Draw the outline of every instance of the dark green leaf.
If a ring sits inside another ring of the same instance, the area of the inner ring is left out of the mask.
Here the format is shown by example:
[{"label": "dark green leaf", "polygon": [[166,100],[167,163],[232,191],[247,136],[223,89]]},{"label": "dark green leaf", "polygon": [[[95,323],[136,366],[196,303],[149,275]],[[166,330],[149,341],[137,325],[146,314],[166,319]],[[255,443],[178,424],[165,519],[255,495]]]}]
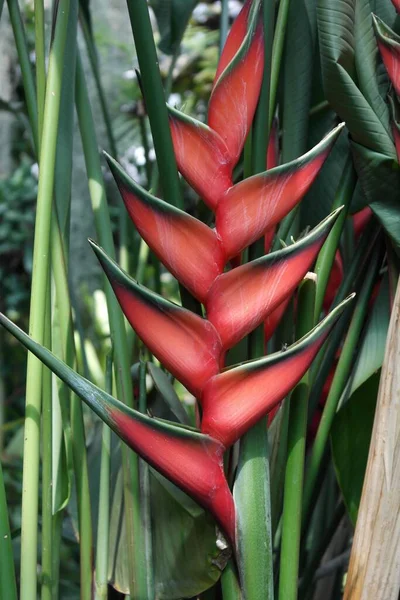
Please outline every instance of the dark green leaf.
[{"label": "dark green leaf", "polygon": [[366,328],[351,379],[349,396],[366,381],[377,371],[381,368],[383,361],[390,315],[390,307],[389,284],[387,275],[382,281],[378,295],[375,301],[367,323]]},{"label": "dark green leaf", "polygon": [[337,413],[334,420],[331,434],[332,452],[337,477],[349,515],[354,525],[357,517],[365,473],[372,430],[379,383],[380,373],[376,373],[361,386],[360,386],[345,405]]},{"label": "dark green leaf", "polygon": [[400,180],[400,167],[396,160],[391,157],[371,150],[359,144],[352,142],[352,149],[356,168],[362,189],[368,204],[371,208],[392,240],[398,252],[400,249],[400,204],[399,200]]},{"label": "dark green leaf", "polygon": [[[354,140],[367,147],[390,156],[395,156],[394,147],[387,130],[357,84],[357,79],[355,50],[356,46],[355,31],[355,24],[356,18],[355,7],[356,3],[352,0],[318,0],[317,14],[323,79],[326,95],[329,102],[346,124]],[[370,79],[371,75],[376,47],[368,36],[368,44],[362,46],[363,52],[360,61],[366,61],[367,67],[362,77],[363,87],[368,88],[368,96],[374,103],[381,114],[385,112],[379,99],[380,94],[377,82]],[[369,36],[368,22],[358,15]],[[362,42],[362,31],[361,40],[357,32],[357,45]],[[356,59],[360,69],[360,62]]]},{"label": "dark green leaf", "polygon": [[159,45],[160,50],[167,54],[173,54],[178,48],[189,20],[192,12],[198,0],[151,0],[150,3],[154,11],[157,21],[161,38]]}]

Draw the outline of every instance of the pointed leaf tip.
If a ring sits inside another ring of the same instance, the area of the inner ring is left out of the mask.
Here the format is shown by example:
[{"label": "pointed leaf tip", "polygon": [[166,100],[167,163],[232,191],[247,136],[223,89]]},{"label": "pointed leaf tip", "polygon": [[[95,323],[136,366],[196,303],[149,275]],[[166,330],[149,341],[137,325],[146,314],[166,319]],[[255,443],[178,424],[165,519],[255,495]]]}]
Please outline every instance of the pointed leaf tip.
[{"label": "pointed leaf tip", "polygon": [[400,96],[400,37],[383,22],[380,18],[373,14],[372,17],[379,50],[384,64],[397,95]]},{"label": "pointed leaf tip", "polygon": [[288,297],[292,294],[294,290],[315,261],[319,251],[342,209],[338,208],[306,236],[294,244],[276,252],[267,255],[223,274],[216,279],[209,293],[206,304],[207,314],[208,319],[219,333],[224,350],[230,348],[257,326]]},{"label": "pointed leaf tip", "polygon": [[224,475],[223,466],[223,455],[224,449],[220,442],[200,433],[163,421],[150,418],[126,406],[75,372],[52,353],[37,343],[8,319],[0,313],[0,323],[30,351],[34,354],[54,373],[59,377],[120,437],[146,461],[212,513],[233,545],[235,538],[235,516],[233,499]]},{"label": "pointed leaf tip", "polygon": [[94,242],[90,242],[112,286],[116,296],[126,317],[137,334],[149,349],[171,373],[198,398],[205,384],[211,376],[218,372],[221,352],[221,343],[219,337],[212,324],[208,321],[139,285],[131,278]]},{"label": "pointed leaf tip", "polygon": [[202,431],[221,441],[225,447],[229,447],[247,431],[263,416],[273,409],[294,387],[310,366],[314,358],[347,305],[354,298],[353,293],[336,308],[308,334],[284,351],[273,354],[260,360],[249,362],[219,374],[212,378],[205,388],[201,399],[203,410]]},{"label": "pointed leaf tip", "polygon": [[196,298],[203,302],[210,287],[215,278],[224,270],[224,255],[219,241],[214,231],[197,219],[152,195],[131,179],[114,159],[107,157],[112,172],[120,191],[126,207],[131,218],[141,236],[167,268]]},{"label": "pointed leaf tip", "polygon": [[217,206],[216,217],[216,228],[228,259],[236,255],[249,245],[263,236],[265,232],[281,220],[302,198],[313,183],[329,154],[331,149],[344,127],[343,123],[327,135],[322,141],[306,154],[291,162],[246,179],[232,187],[222,198]]},{"label": "pointed leaf tip", "polygon": [[232,174],[233,164],[224,141],[215,131],[206,125],[168,106],[171,133],[173,142],[175,155],[179,170],[187,181],[211,209],[215,210],[217,203],[224,192],[232,186]]},{"label": "pointed leaf tip", "polygon": [[260,91],[264,65],[264,45],[262,24],[259,19],[260,11],[260,4],[259,0],[247,3],[238,17],[239,23],[232,26],[231,33],[227,40],[226,49],[222,54],[221,61],[214,84],[209,104],[208,125],[222,137],[229,151],[233,164],[237,162],[253,119]]}]

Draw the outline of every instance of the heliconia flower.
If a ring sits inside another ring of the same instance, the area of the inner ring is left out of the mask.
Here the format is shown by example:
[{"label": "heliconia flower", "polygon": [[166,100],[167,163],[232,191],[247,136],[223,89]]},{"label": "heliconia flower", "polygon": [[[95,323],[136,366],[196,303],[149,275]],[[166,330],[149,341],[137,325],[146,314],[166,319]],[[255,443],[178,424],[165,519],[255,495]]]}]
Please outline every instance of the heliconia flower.
[{"label": "heliconia flower", "polygon": [[296,243],[232,270],[217,277],[208,295],[206,302],[207,319],[211,321],[220,336],[223,348],[229,349],[259,325],[286,297],[290,296],[314,262],[341,209],[337,209],[306,236]]},{"label": "heliconia flower", "polygon": [[250,177],[230,188],[218,203],[216,211],[216,228],[225,252],[228,259],[236,255],[249,245],[263,236],[265,232],[277,223],[294,208],[311,186],[328,156],[333,145],[343,128],[343,123],[332,131],[316,146],[304,155],[293,161],[266,172]]},{"label": "heliconia flower", "polygon": [[232,174],[233,164],[225,143],[218,133],[203,123],[169,107],[170,128],[178,167],[183,176],[211,209],[215,210],[218,201],[222,194],[232,186]]},{"label": "heliconia flower", "polygon": [[274,354],[262,359],[248,362],[214,376],[207,384],[201,397],[201,403],[203,408],[202,431],[220,441],[224,446],[229,447],[236,441],[262,417],[274,408],[298,382],[309,367],[336,322],[349,302],[354,297],[354,293],[336,308],[307,335],[284,351]]},{"label": "heliconia flower", "polygon": [[234,545],[235,535],[235,512],[233,498],[225,477],[223,467],[223,454],[225,449],[221,443],[207,435],[170,423],[149,417],[129,408],[75,372],[49,351],[38,344],[4,316],[0,313],[0,323],[59,377],[120,437],[136,452],[152,466],[193,498],[202,506],[212,513],[230,542]]},{"label": "heliconia flower", "polygon": [[213,86],[209,104],[208,119],[209,126],[220,135],[226,145],[234,165],[238,160],[253,119],[257,104],[261,86],[264,66],[264,50],[263,29],[260,17],[261,0],[248,0],[242,10],[230,32],[222,55]]},{"label": "heliconia flower", "polygon": [[400,37],[385,24],[380,18],[375,15],[372,15],[375,32],[379,49],[383,62],[388,73],[389,77],[397,95],[400,96]]},{"label": "heliconia flower", "polygon": [[138,335],[150,350],[171,373],[179,379],[191,393],[198,397],[209,378],[219,371],[222,354],[221,342],[218,334],[210,322],[139,285],[120,268],[98,245],[91,241],[91,245],[105,272],[126,317]]},{"label": "heliconia flower", "polygon": [[108,162],[118,186],[127,209],[138,231],[142,237],[168,269],[195,297],[204,302],[207,294],[216,277],[223,272],[225,260],[220,243],[215,231],[197,219],[150,194],[132,180],[115,160],[107,155]]}]

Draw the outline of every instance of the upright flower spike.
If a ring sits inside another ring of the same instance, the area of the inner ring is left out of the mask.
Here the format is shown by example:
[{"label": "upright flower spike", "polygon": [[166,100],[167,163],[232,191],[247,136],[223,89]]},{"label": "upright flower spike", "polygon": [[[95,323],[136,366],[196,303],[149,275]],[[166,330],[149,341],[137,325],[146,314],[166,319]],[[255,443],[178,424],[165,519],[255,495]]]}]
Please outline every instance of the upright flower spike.
[{"label": "upright flower spike", "polygon": [[129,408],[75,372],[49,351],[38,344],[0,313],[0,323],[30,351],[34,354],[54,373],[59,377],[120,437],[145,460],[157,470],[196,500],[199,504],[211,512],[229,540],[233,545],[235,538],[235,515],[233,498],[226,480],[223,469],[223,456],[224,448],[220,442],[210,437],[191,430],[149,417]]},{"label": "upright flower spike", "polygon": [[122,270],[98,245],[91,241],[91,245],[107,276],[124,313],[138,335],[150,350],[163,364],[191,392],[198,398],[206,382],[219,371],[222,349],[218,334],[210,322],[139,285]]},{"label": "upright flower spike", "polygon": [[209,104],[208,121],[209,126],[220,135],[225,142],[233,164],[236,164],[241,152],[255,112],[261,87],[264,64],[264,52],[263,29],[260,17],[261,0],[248,0],[242,10],[228,37],[226,48],[221,57],[221,62],[214,83]]},{"label": "upright flower spike", "polygon": [[211,209],[215,210],[219,199],[224,192],[232,186],[232,176],[233,164],[225,143],[218,133],[203,123],[169,107],[170,126],[175,154],[179,170],[187,181]]},{"label": "upright flower spike", "polygon": [[116,181],[129,214],[141,236],[167,268],[196,298],[203,302],[214,280],[224,269],[224,255],[219,241],[215,232],[199,220],[163,201],[151,195],[129,177],[115,160],[106,155],[111,170]]},{"label": "upright flower spike", "polygon": [[219,276],[211,288],[206,301],[207,318],[219,333],[224,350],[229,349],[261,323],[286,297],[290,296],[301,280],[314,262],[341,209],[335,211],[306,236],[296,243],[283,249],[241,266]]},{"label": "upright flower spike", "polygon": [[343,123],[332,131],[316,146],[304,155],[291,162],[260,174],[246,179],[229,189],[218,204],[216,212],[216,228],[221,240],[227,259],[239,254],[246,247],[264,235],[266,231],[277,223],[294,208],[308,190],[317,176],[331,149],[343,128]]},{"label": "upright flower spike", "polygon": [[380,18],[375,15],[372,15],[375,32],[380,53],[390,79],[397,95],[400,96],[400,37],[387,26]]},{"label": "upright flower spike", "polygon": [[336,322],[349,302],[354,297],[354,293],[336,308],[307,335],[284,351],[269,356],[260,360],[248,362],[219,374],[212,378],[205,387],[201,400],[203,411],[201,431],[219,440],[225,447],[230,447],[263,416],[274,408],[298,382],[309,367]]}]

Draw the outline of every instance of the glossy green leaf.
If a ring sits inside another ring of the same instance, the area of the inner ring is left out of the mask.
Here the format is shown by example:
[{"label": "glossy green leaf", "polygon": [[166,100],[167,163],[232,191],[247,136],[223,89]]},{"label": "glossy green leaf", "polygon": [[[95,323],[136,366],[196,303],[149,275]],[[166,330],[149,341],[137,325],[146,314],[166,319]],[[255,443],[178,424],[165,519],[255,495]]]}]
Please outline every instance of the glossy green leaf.
[{"label": "glossy green leaf", "polygon": [[352,141],[352,149],[356,168],[359,178],[361,187],[368,204],[392,240],[396,249],[400,251],[400,205],[398,197],[400,186],[400,168],[396,160],[389,156],[371,150]]},{"label": "glossy green leaf", "polygon": [[[283,69],[283,113],[282,124],[283,128],[282,145],[282,161],[286,162],[296,158],[308,150],[308,136],[309,118],[314,62],[314,55],[316,48],[316,4],[314,0],[299,0],[290,4],[285,39],[285,45]],[[319,139],[325,134],[324,130]]]},{"label": "glossy green leaf", "polygon": [[331,439],[333,458],[337,477],[351,520],[355,525],[360,501],[367,462],[379,383],[380,373],[376,373],[360,387],[356,391],[345,405],[337,413],[334,420],[331,433]]},{"label": "glossy green leaf", "polygon": [[382,281],[378,295],[375,301],[366,326],[365,332],[357,357],[351,380],[349,396],[362,385],[376,372],[382,367],[385,349],[390,316],[390,308],[389,283],[387,275]]},{"label": "glossy green leaf", "polygon": [[358,85],[365,98],[386,130],[388,136],[390,137],[390,132],[389,113],[386,98],[389,85],[389,80],[386,71],[381,64],[375,33],[373,27],[371,9],[369,0],[358,0],[355,4],[354,27],[355,61]]},{"label": "glossy green leaf", "polygon": [[[186,597],[193,597],[214,584],[219,578],[230,554],[217,546],[215,523],[197,504],[197,511],[188,510],[188,505],[181,503],[181,497],[173,494],[164,484],[170,483],[151,469],[150,484],[151,488],[154,570],[156,593],[156,598],[160,600],[176,600]],[[115,589],[128,595],[129,589],[125,521],[123,507],[122,480],[122,472],[120,471],[116,480],[112,503],[110,527],[109,581]]]},{"label": "glossy green leaf", "polygon": [[[322,70],[324,86],[327,99],[338,114],[346,123],[354,140],[370,149],[384,153],[388,156],[394,156],[394,147],[385,127],[365,97],[356,83],[356,69],[355,50],[356,44],[354,31],[355,27],[355,7],[356,3],[352,0],[323,0],[319,0],[317,6],[317,13]],[[372,43],[362,51],[372,54],[375,50]],[[364,55],[359,59],[370,61],[374,58]],[[370,95],[374,94],[371,86]],[[369,77],[366,72],[365,81]]]},{"label": "glossy green leaf", "polygon": [[195,518],[170,494],[166,491],[157,478],[151,477],[151,490],[154,560],[156,597],[162,600],[173,600],[196,596],[213,585],[219,578],[231,553],[217,547],[215,523],[203,510]]}]

